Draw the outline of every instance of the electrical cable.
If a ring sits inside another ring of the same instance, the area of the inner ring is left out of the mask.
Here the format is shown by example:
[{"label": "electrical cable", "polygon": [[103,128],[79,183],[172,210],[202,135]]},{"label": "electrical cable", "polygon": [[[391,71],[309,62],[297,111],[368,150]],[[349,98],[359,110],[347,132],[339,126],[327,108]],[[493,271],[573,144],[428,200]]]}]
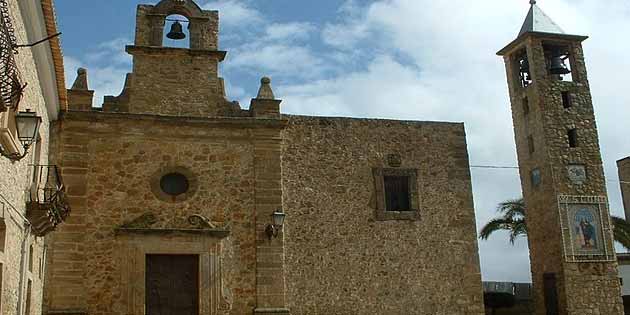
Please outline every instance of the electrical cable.
[{"label": "electrical cable", "polygon": [[[470,165],[470,168],[483,169],[519,169],[519,167],[515,166],[507,166],[487,165]],[[607,180],[607,182],[611,182],[630,185],[630,181],[621,181],[611,180]]]}]

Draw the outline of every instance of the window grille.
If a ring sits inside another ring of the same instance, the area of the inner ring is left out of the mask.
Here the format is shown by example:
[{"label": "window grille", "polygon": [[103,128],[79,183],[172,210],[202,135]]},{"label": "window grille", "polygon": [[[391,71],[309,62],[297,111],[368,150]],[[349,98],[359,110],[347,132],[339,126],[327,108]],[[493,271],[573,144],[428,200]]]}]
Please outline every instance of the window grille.
[{"label": "window grille", "polygon": [[386,211],[410,211],[410,209],[409,176],[384,176],[385,199],[386,207]]},{"label": "window grille", "polygon": [[18,54],[15,34],[15,30],[12,23],[8,7],[7,0],[0,0],[0,112],[6,111],[7,108],[16,108],[20,100],[24,86],[20,83],[19,73],[13,56]]}]

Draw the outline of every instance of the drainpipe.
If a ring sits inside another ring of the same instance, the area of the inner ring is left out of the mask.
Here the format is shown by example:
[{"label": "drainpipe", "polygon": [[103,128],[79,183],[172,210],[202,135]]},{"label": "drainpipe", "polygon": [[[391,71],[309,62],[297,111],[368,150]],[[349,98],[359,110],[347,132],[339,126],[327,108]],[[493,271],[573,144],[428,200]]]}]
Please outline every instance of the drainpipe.
[{"label": "drainpipe", "polygon": [[24,237],[22,241],[21,255],[20,262],[20,273],[19,286],[17,306],[16,315],[22,315],[22,302],[24,294],[24,285],[26,262],[26,253],[27,241],[29,237],[31,229],[30,222],[29,224],[27,220],[24,225]]}]

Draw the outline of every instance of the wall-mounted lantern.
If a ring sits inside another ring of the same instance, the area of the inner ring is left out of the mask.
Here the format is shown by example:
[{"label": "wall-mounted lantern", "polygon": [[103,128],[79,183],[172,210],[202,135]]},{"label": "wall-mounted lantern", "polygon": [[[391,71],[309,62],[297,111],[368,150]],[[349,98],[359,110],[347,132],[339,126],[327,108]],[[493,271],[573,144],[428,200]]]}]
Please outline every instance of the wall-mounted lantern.
[{"label": "wall-mounted lantern", "polygon": [[279,211],[275,211],[272,215],[272,223],[267,225],[265,231],[267,235],[270,240],[275,237],[277,237],[279,232],[282,228],[286,216],[287,215],[281,211],[283,210],[277,210]]},{"label": "wall-mounted lantern", "polygon": [[31,145],[37,140],[39,128],[43,119],[35,113],[27,109],[25,112],[19,112],[15,117],[18,139],[23,147],[23,154],[15,153],[6,153],[0,147],[0,154],[14,161],[18,161],[22,159],[26,156]]}]

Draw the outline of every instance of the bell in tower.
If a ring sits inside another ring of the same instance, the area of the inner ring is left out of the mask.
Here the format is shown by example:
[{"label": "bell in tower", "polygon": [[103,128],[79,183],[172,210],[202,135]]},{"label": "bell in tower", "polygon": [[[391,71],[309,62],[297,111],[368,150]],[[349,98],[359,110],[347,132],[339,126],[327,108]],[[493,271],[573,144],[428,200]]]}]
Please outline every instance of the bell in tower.
[{"label": "bell in tower", "polygon": [[178,21],[176,20],[171,26],[170,32],[166,35],[168,39],[177,40],[181,40],[186,38],[186,36],[183,30],[182,24]]},{"label": "bell in tower", "polygon": [[604,174],[594,113],[581,43],[589,37],[567,34],[542,11],[535,1],[531,0],[531,7],[517,38],[497,53],[505,59],[523,197],[527,208],[526,217],[536,315],[562,314],[567,315],[600,314],[623,315],[623,308],[610,220]]},{"label": "bell in tower", "polygon": [[[217,10],[204,10],[192,0],[161,0],[156,5],[144,4],[139,5],[136,17],[136,31],[134,44],[126,46],[126,51],[133,56],[133,73],[130,74],[123,93],[117,97],[108,97],[108,108],[117,108],[131,113],[194,117],[206,117],[227,116],[240,113],[241,109],[225,99],[224,81],[219,75],[219,65],[225,58],[226,52],[218,49],[218,37],[219,15]],[[177,47],[168,47],[165,38],[172,40],[188,40],[190,44]]]},{"label": "bell in tower", "polygon": [[563,75],[568,74],[571,72],[567,67],[565,63],[565,58],[567,58],[568,57],[564,57],[560,54],[556,53],[551,57],[550,66],[549,70],[551,74],[559,75]]}]

